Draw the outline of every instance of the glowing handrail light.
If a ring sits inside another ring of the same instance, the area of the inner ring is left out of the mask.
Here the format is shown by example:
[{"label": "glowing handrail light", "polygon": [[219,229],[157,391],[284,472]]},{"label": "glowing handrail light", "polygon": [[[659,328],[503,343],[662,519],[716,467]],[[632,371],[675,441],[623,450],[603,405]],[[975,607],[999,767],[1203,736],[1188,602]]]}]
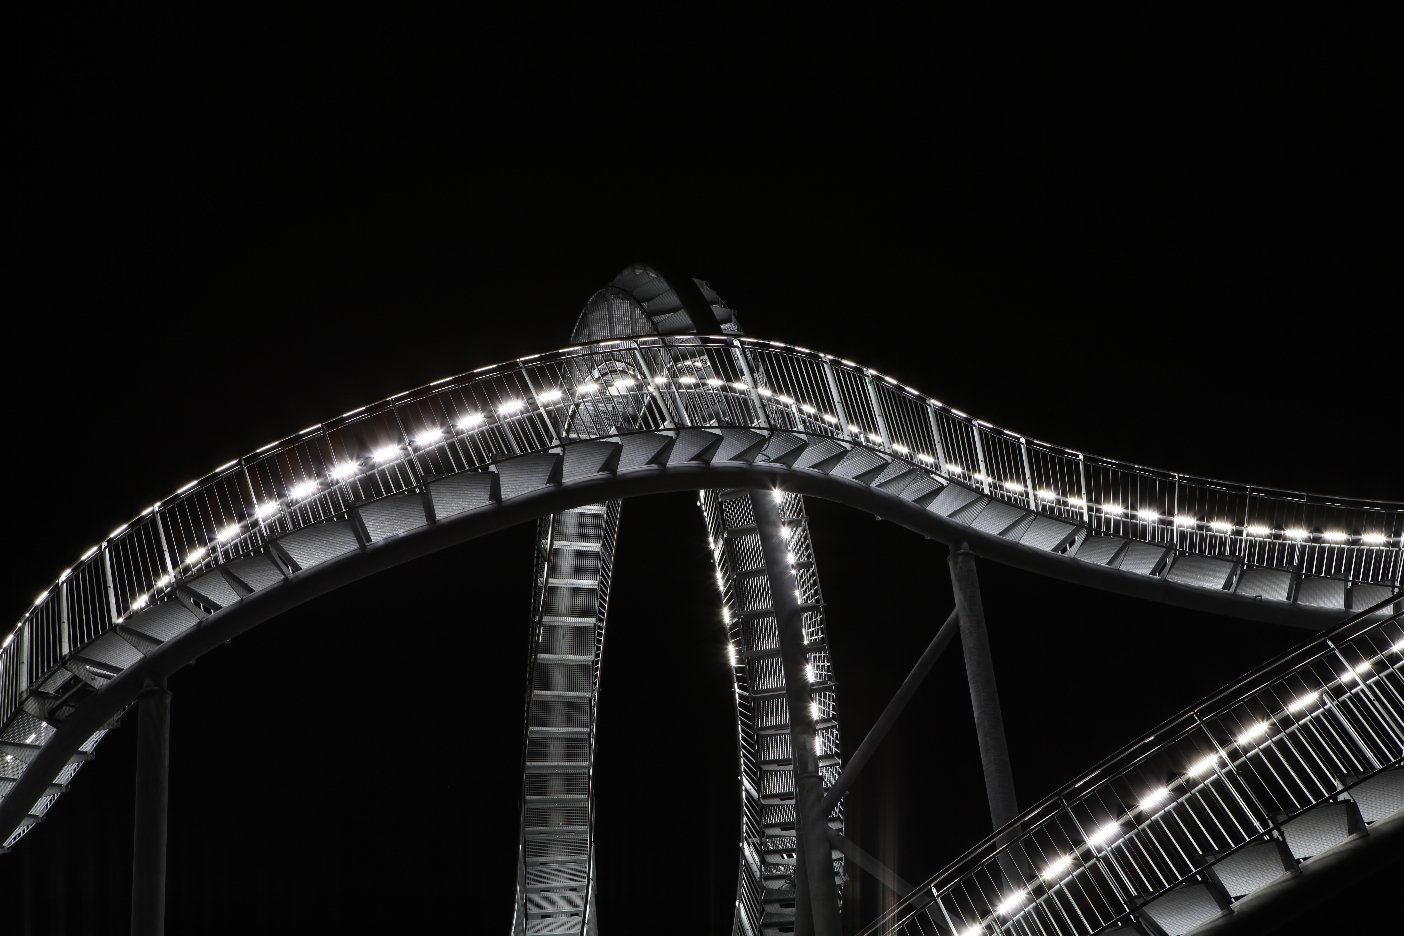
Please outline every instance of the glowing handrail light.
[{"label": "glowing handrail light", "polygon": [[1220,756],[1216,753],[1202,759],[1191,765],[1187,769],[1187,773],[1192,776],[1198,777],[1208,772],[1214,768]]},{"label": "glowing handrail light", "polygon": [[1050,882],[1054,881],[1063,876],[1074,860],[1071,856],[1060,856],[1049,865],[1044,871],[1041,876],[1044,881]]},{"label": "glowing handrail light", "polygon": [[498,406],[498,412],[505,415],[518,412],[523,409],[526,405],[523,401],[517,400],[507,400]]},{"label": "glowing handrail light", "polygon": [[219,542],[228,542],[238,537],[241,532],[239,524],[231,524],[220,531],[217,535]]},{"label": "glowing handrail light", "polygon": [[334,478],[338,480],[344,480],[350,477],[356,473],[357,467],[353,461],[336,465],[330,469],[329,474]]},{"label": "glowing handrail light", "polygon": [[373,459],[377,462],[386,462],[395,460],[399,458],[400,453],[398,445],[382,446],[373,452]]},{"label": "glowing handrail light", "polygon": [[416,444],[423,446],[430,445],[442,439],[444,434],[442,429],[436,427],[427,430],[416,438]]},{"label": "glowing handrail light", "polygon": [[1319,699],[1320,692],[1312,692],[1295,700],[1287,706],[1287,711],[1291,713],[1296,713],[1304,710],[1312,705]]},{"label": "glowing handrail light", "polygon": [[1011,914],[1020,907],[1028,896],[1027,891],[1021,890],[1012,894],[1004,900],[995,908],[994,912],[999,915],[1007,915]]},{"label": "glowing handrail light", "polygon": [[1235,738],[1235,743],[1241,746],[1245,745],[1260,737],[1268,732],[1271,726],[1265,722],[1256,722]]},{"label": "glowing handrail light", "polygon": [[557,389],[548,389],[538,395],[538,401],[545,403],[554,402],[560,399],[562,395],[561,391]]},{"label": "glowing handrail light", "polygon": [[1160,787],[1150,792],[1143,797],[1139,804],[1142,809],[1148,811],[1168,799],[1170,795],[1168,788]]},{"label": "glowing handrail light", "polygon": [[1087,839],[1088,843],[1094,846],[1100,846],[1121,834],[1118,824],[1114,823],[1108,823],[1095,830]]},{"label": "glowing handrail light", "polygon": [[304,499],[316,493],[318,489],[318,483],[314,480],[310,480],[299,484],[292,488],[288,494],[289,498],[296,500]]},{"label": "glowing handrail light", "polygon": [[458,425],[460,429],[467,430],[483,423],[486,417],[483,414],[474,412],[465,416],[459,421]]},{"label": "glowing handrail light", "polygon": [[599,384],[592,382],[586,382],[577,386],[576,391],[581,394],[595,393],[599,388]]}]

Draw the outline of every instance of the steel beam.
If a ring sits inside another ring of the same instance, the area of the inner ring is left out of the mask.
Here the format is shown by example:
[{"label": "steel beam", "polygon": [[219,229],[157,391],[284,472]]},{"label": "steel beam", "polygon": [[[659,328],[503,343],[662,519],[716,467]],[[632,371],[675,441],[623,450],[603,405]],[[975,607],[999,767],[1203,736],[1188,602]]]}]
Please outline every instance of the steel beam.
[{"label": "steel beam", "polygon": [[993,827],[997,830],[1018,815],[1018,810],[975,564],[975,557],[966,543],[962,542],[953,548],[949,560],[965,661]]},{"label": "steel beam", "polygon": [[958,611],[952,611],[889,704],[843,769],[838,779],[825,795],[822,812],[827,816],[850,787],[885,735],[904,709],[959,628]]},{"label": "steel beam", "polygon": [[[287,578],[285,582],[242,599],[164,644],[112,679],[66,718],[0,804],[0,841],[9,836],[52,780],[87,739],[125,709],[152,672],[172,672],[266,620],[349,583],[451,546],[550,514],[604,500],[717,487],[771,490],[781,483],[792,493],[823,498],[887,519],[924,536],[946,542],[972,541],[986,558],[1054,578],[1155,601],[1249,619],[1317,629],[1341,623],[1349,613],[1252,599],[1244,596],[1125,573],[1053,553],[1036,551],[955,523],[915,504],[849,479],[793,470],[782,464],[690,463],[610,475],[602,474],[557,485],[455,515],[302,570],[293,565],[275,540],[265,544]],[[23,650],[28,626],[15,639]]]},{"label": "steel beam", "polygon": [[900,898],[905,897],[913,891],[914,887],[894,871],[887,867],[856,844],[836,830],[828,828],[827,837],[832,847],[837,849],[850,858],[864,871],[876,879]]},{"label": "steel beam", "polygon": [[[804,877],[812,910],[814,936],[841,936],[841,924],[831,851],[827,836],[827,814],[822,811],[824,788],[815,747],[816,733],[808,676],[806,640],[801,607],[796,594],[796,581],[789,566],[778,503],[770,492],[752,490],[750,498],[770,582],[771,598],[778,628],[790,726],[791,752],[795,782],[797,839],[804,856]],[[797,918],[799,914],[799,876],[797,864]]]},{"label": "steel beam", "polygon": [[171,696],[164,675],[147,678],[138,698],[139,707],[131,927],[132,936],[163,936],[166,880],[166,856],[169,780],[169,736]]}]

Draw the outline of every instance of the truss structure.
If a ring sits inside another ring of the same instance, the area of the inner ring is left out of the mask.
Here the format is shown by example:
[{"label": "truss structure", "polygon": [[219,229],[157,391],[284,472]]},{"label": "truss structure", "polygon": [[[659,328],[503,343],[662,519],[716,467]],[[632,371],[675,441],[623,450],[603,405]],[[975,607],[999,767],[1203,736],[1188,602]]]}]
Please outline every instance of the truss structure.
[{"label": "truss structure", "polygon": [[[1095,933],[1132,922],[1145,928],[1227,858],[1283,840],[1296,858],[1304,816],[1368,825],[1397,783],[1404,727],[1398,618],[1404,512],[1400,505],[1298,494],[1154,470],[1055,446],[976,420],[858,364],[815,351],[742,337],[736,316],[704,282],[666,281],[649,268],[631,267],[590,301],[577,324],[575,346],[463,374],[346,414],[232,461],[143,512],[91,549],[44,591],[0,645],[0,839],[10,848],[49,810],[149,678],[163,676],[250,627],[353,579],[515,523],[537,521],[523,765],[522,827],[514,933],[595,932],[592,783],[594,721],[614,547],[624,497],[663,491],[699,491],[733,659],[743,811],[735,933],[780,932],[795,898],[796,810],[790,693],[808,699],[824,788],[835,785],[842,757],[824,610],[802,496],[820,496],[853,506],[990,559],[1104,589],[1235,616],[1334,631],[1250,677],[1236,696],[1208,702],[1017,821],[907,898],[881,925],[912,933]],[[805,686],[785,684],[773,584],[794,580],[805,632]],[[788,545],[788,570],[763,564],[750,495],[778,496]],[[721,335],[687,334],[702,306]],[[842,799],[828,812],[829,827],[842,832]],[[1226,907],[1236,896],[1227,882],[1210,896]],[[846,864],[835,851],[831,871],[841,881]],[[1147,789],[1157,772],[1176,779]]]}]

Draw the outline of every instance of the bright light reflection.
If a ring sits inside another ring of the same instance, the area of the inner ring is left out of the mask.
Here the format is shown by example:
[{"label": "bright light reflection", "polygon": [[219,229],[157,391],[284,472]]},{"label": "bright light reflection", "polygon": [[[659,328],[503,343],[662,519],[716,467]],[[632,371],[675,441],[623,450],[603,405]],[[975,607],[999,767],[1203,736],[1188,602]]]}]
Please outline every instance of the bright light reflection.
[{"label": "bright light reflection", "polygon": [[542,402],[553,402],[559,400],[562,395],[561,391],[557,389],[549,389],[538,395],[538,400]]},{"label": "bright light reflection", "polygon": [[149,602],[149,595],[145,594],[141,594],[137,598],[133,600],[131,607],[135,610],[145,607]]},{"label": "bright light reflection", "polygon": [[374,460],[378,462],[384,462],[396,460],[399,456],[399,448],[396,444],[391,446],[385,446],[374,450],[373,455]]},{"label": "bright light reflection", "polygon": [[419,435],[416,439],[416,443],[422,446],[431,444],[441,439],[444,433],[441,428],[432,428]]},{"label": "bright light reflection", "polygon": [[1181,526],[1193,527],[1197,525],[1198,522],[1196,518],[1188,516],[1176,516],[1175,521],[1176,525]]},{"label": "bright light reflection", "polygon": [[1337,531],[1327,531],[1322,534],[1323,539],[1329,542],[1344,542],[1347,538],[1347,534]]},{"label": "bright light reflection", "polygon": [[1150,810],[1167,799],[1170,795],[1170,791],[1165,786],[1149,792],[1140,802],[1140,807],[1144,810]]},{"label": "bright light reflection", "polygon": [[1051,863],[1041,876],[1043,880],[1051,882],[1060,878],[1073,862],[1072,856],[1061,856]]},{"label": "bright light reflection", "polygon": [[1157,521],[1161,518],[1157,511],[1149,510],[1138,510],[1137,515],[1140,519],[1148,521]]},{"label": "bright light reflection", "polygon": [[806,664],[806,678],[809,683],[817,682],[812,664]]},{"label": "bright light reflection", "polygon": [[920,461],[927,464],[931,464],[935,461],[933,457],[926,453],[918,453],[916,457]]},{"label": "bright light reflection", "polygon": [[631,387],[635,384],[635,380],[632,377],[624,376],[615,378],[614,382],[614,386],[619,387]]},{"label": "bright light reflection", "polygon": [[976,925],[965,930],[960,933],[959,936],[984,936],[984,931],[983,927]]},{"label": "bright light reflection", "polygon": [[819,701],[811,701],[811,712],[814,719],[817,720],[821,717]]},{"label": "bright light reflection", "polygon": [[1287,706],[1287,711],[1294,713],[1301,711],[1309,707],[1319,699],[1319,692],[1312,692],[1295,700]]},{"label": "bright light reflection", "polygon": [[1211,521],[1209,525],[1214,531],[1223,533],[1231,531],[1233,527],[1232,523],[1221,521]]},{"label": "bright light reflection", "polygon": [[862,433],[861,428],[853,424],[849,424],[847,427],[848,431],[861,435]]},{"label": "bright light reflection", "polygon": [[786,405],[792,405],[796,402],[791,398],[785,395],[778,395],[775,399],[779,402]]},{"label": "bright light reflection", "polygon": [[1015,482],[1004,482],[1005,489],[1011,491],[1020,491],[1024,490],[1024,486],[1022,484]]},{"label": "bright light reflection", "polygon": [[1057,495],[1053,492],[1049,490],[1040,490],[1036,492],[1040,499],[1049,501],[1057,499]]},{"label": "bright light reflection", "polygon": [[778,503],[782,502],[784,497],[784,492],[777,489],[772,492],[775,502]]},{"label": "bright light reflection", "polygon": [[1109,823],[1102,826],[1091,834],[1087,839],[1088,843],[1095,846],[1100,846],[1114,838],[1120,833],[1119,826],[1115,823]]},{"label": "bright light reflection", "polygon": [[525,407],[525,402],[517,400],[509,400],[498,406],[498,412],[502,414],[509,414],[517,412]]},{"label": "bright light reflection", "polygon": [[869,433],[868,438],[874,443],[880,444],[882,442],[882,438],[879,434]]},{"label": "bright light reflection", "polygon": [[169,585],[173,581],[173,577],[169,575],[164,576],[155,583],[155,588],[163,588]]},{"label": "bright light reflection", "polygon": [[745,383],[737,381],[731,384],[732,387],[737,390],[744,391],[748,389]]},{"label": "bright light reflection", "polygon": [[663,385],[667,383],[667,378],[662,376],[658,376],[653,378],[653,382],[657,385]]},{"label": "bright light reflection", "polygon": [[1369,545],[1380,545],[1386,542],[1387,537],[1382,534],[1371,533],[1362,535],[1362,542]]},{"label": "bright light reflection", "polygon": [[1104,514],[1119,516],[1124,512],[1122,507],[1114,505],[1102,505],[1101,509]]},{"label": "bright light reflection", "polygon": [[1288,538],[1300,540],[1305,538],[1308,534],[1306,530],[1295,528],[1284,530],[1283,535]]},{"label": "bright light reflection", "polygon": [[1248,728],[1241,734],[1235,738],[1235,743],[1241,746],[1249,743],[1268,732],[1270,725],[1264,722],[1257,722]]},{"label": "bright light reflection", "polygon": [[[470,429],[484,422],[486,417],[480,413],[471,413],[464,417],[459,423],[459,427],[463,429]],[[593,387],[595,385],[587,385]]]},{"label": "bright light reflection", "polygon": [[1187,773],[1192,776],[1198,777],[1213,769],[1219,758],[1219,754],[1213,754],[1193,764],[1187,769]]},{"label": "bright light reflection", "polygon": [[961,466],[951,463],[946,463],[943,468],[948,472],[954,474],[962,474],[964,470]]},{"label": "bright light reflection", "polygon": [[1265,537],[1270,535],[1272,529],[1262,526],[1249,526],[1245,528],[1245,532],[1249,535],[1257,537]]},{"label": "bright light reflection", "polygon": [[782,539],[788,540],[792,534],[792,530],[787,526],[783,526],[781,531]]},{"label": "bright light reflection", "polygon": [[256,507],[255,515],[258,520],[264,520],[278,512],[280,506],[275,502],[269,502]]},{"label": "bright light reflection", "polygon": [[586,393],[594,393],[599,389],[599,385],[593,382],[587,382],[576,386],[577,393],[585,394]]},{"label": "bright light reflection", "polygon": [[207,554],[206,548],[200,547],[191,552],[186,558],[185,562],[189,564],[194,564],[199,562],[204,559]]},{"label": "bright light reflection", "polygon": [[1011,895],[998,905],[995,909],[995,914],[1007,915],[1018,909],[1026,899],[1027,895],[1027,891],[1020,890]]},{"label": "bright light reflection", "polygon": [[679,384],[689,385],[697,383],[697,378],[690,376],[683,376],[676,379]]},{"label": "bright light reflection", "polygon": [[[355,463],[348,463],[337,464],[332,467],[329,473],[332,477],[339,480],[343,480],[355,474],[357,469]],[[261,510],[266,508],[259,508]]]},{"label": "bright light reflection", "polygon": [[813,414],[817,412],[816,408],[808,404],[802,404],[800,408],[803,411],[809,414]]},{"label": "bright light reflection", "polygon": [[289,492],[289,497],[293,499],[303,499],[316,493],[318,488],[316,480],[311,480],[302,483],[292,488]]},{"label": "bright light reflection", "polygon": [[892,446],[893,450],[901,454],[906,454],[910,451],[907,447],[899,443],[894,443]]},{"label": "bright light reflection", "polygon": [[709,378],[705,381],[708,386],[718,387],[723,385],[725,383],[721,379],[715,378]]},{"label": "bright light reflection", "polygon": [[227,542],[238,537],[241,531],[238,524],[233,524],[224,528],[216,535],[220,542]]}]

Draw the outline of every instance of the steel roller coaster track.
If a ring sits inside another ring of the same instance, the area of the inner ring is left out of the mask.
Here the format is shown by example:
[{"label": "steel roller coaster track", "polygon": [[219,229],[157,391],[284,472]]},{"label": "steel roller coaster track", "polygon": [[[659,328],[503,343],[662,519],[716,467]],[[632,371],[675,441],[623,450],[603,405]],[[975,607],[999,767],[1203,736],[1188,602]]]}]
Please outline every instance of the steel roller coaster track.
[{"label": "steel roller coaster track", "polygon": [[[1176,932],[1227,918],[1320,860],[1393,828],[1404,805],[1404,632],[1400,625],[1402,505],[1292,493],[1181,475],[1071,451],[981,422],[848,360],[739,335],[639,334],[598,340],[453,377],[338,417],[224,465],[125,523],[49,586],[0,646],[0,839],[9,849],[51,809],[108,731],[144,691],[209,650],[293,607],[362,577],[518,523],[538,523],[524,751],[522,828],[514,933],[594,932],[592,777],[594,710],[615,534],[623,498],[659,492],[698,491],[731,643],[743,792],[736,933],[791,932],[806,883],[796,778],[833,790],[844,768],[821,596],[802,497],[831,499],[991,560],[1081,584],[1179,606],[1323,631],[1316,639],[1152,733],[1071,786],[1005,823],[993,836],[870,925],[910,934]],[[616,333],[629,308],[627,290],[591,305]],[[841,843],[843,803],[836,791],[823,816]],[[769,502],[785,548],[766,557]],[[799,629],[801,656],[785,652],[786,620]],[[824,850],[841,882],[844,850]]]}]

